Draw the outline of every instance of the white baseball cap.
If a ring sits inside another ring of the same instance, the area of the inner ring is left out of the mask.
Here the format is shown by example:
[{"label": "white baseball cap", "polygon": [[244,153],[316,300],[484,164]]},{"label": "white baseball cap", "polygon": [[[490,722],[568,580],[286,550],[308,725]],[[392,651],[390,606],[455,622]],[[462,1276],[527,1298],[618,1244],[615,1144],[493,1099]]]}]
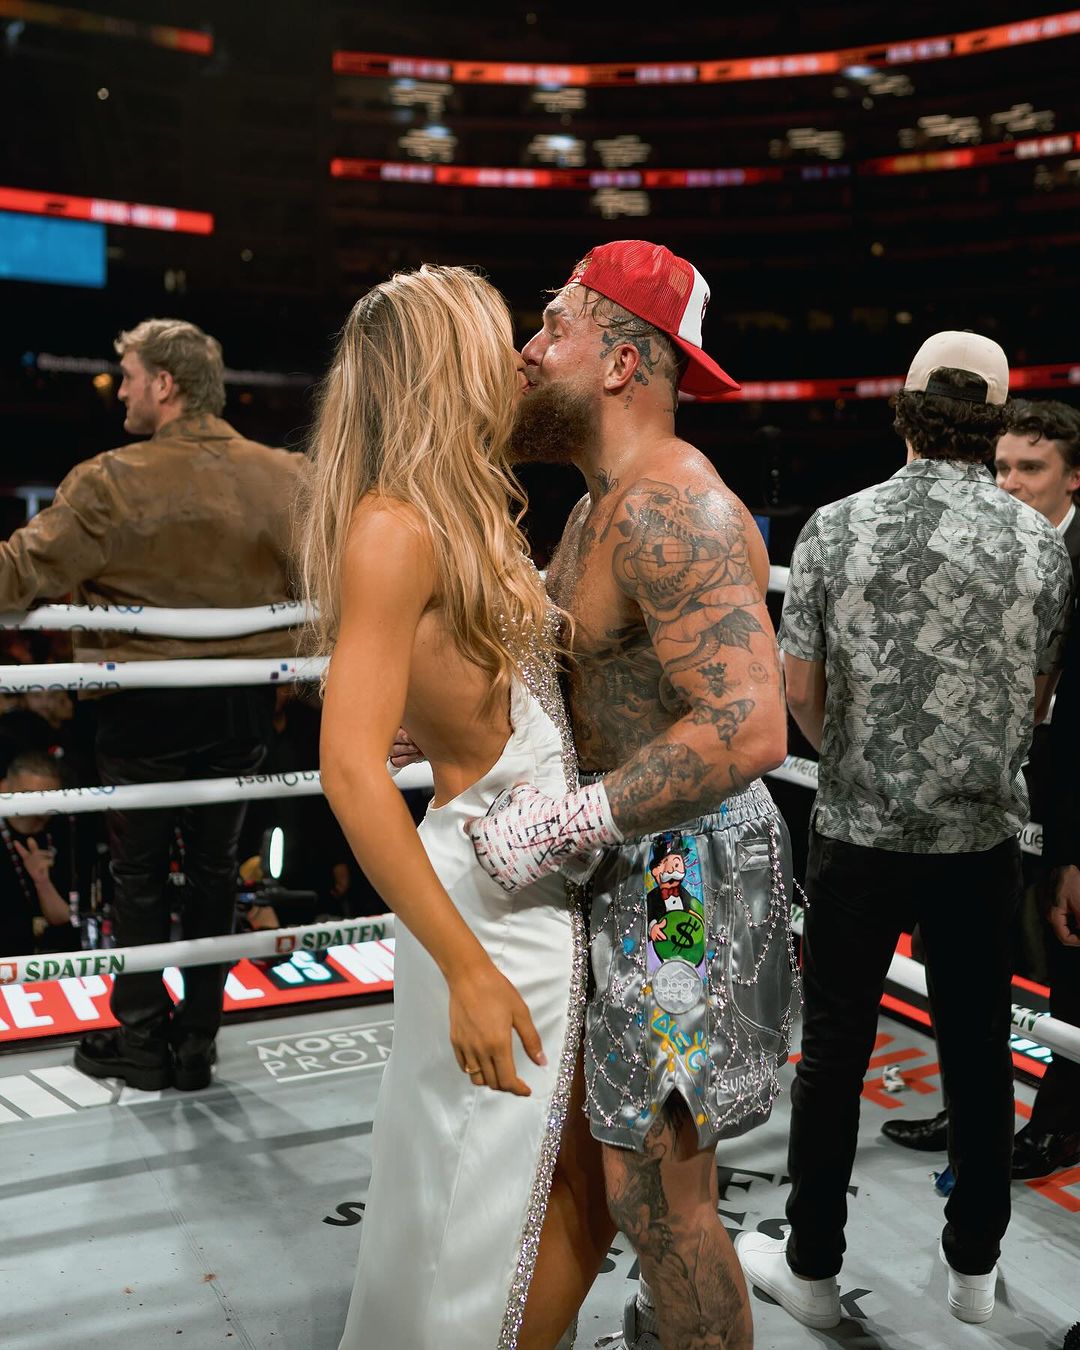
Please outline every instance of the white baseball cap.
[{"label": "white baseball cap", "polygon": [[[936,394],[961,401],[1003,405],[1008,397],[1009,369],[1006,354],[998,343],[984,336],[968,331],[943,331],[931,336],[922,344],[910,366],[904,385],[904,391]],[[960,370],[978,377],[986,383],[985,392],[975,389],[959,389],[943,381],[934,381],[935,372],[944,368]]]}]

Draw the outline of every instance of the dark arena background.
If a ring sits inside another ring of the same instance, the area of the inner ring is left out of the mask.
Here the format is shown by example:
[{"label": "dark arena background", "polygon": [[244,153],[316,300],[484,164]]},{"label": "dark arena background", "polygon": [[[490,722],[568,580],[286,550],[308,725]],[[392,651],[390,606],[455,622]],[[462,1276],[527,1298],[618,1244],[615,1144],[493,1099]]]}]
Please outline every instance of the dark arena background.
[{"label": "dark arena background", "polygon": [[[0,2],[0,540],[40,512],[75,465],[127,441],[113,338],[149,316],[186,318],[221,340],[226,364],[226,419],[245,437],[302,454],[314,417],[314,395],[350,306],[377,281],[425,262],[478,266],[509,300],[519,347],[540,327],[543,305],[592,245],[624,238],[655,240],[692,261],[711,286],[703,345],[743,387],[721,404],[682,403],[676,422],[755,515],[777,573],[768,604],[778,623],[793,543],[816,508],[889,477],[904,461],[891,404],[916,349],[934,331],[967,328],[999,341],[1009,358],[1012,394],[1080,406],[1080,12],[1027,3],[777,4],[756,7],[288,2],[284,0]],[[371,1115],[392,1032],[393,940],[378,927],[386,907],[357,865],[317,788],[319,704],[311,683],[281,684],[267,775],[286,774],[292,795],[253,799],[242,837],[236,923],[249,939],[229,977],[215,1084],[200,1097],[95,1082],[69,1067],[75,1036],[109,1026],[112,873],[99,813],[57,805],[53,835],[77,923],[22,972],[0,958],[0,1344],[13,1350],[165,1345],[333,1350],[343,1325],[369,1175]],[[944,1277],[929,1242],[942,1208],[931,1176],[947,1159],[890,1148],[878,1131],[890,1112],[931,1116],[943,1106],[916,936],[898,948],[866,1085],[838,1330],[810,1333],[820,1344],[901,1350],[979,1346],[1055,1350],[1079,1314],[1080,1162],[1017,1185],[996,1316],[985,1327],[961,1326],[944,1312]],[[8,614],[0,638],[0,774],[26,748],[54,754],[62,788],[98,788],[93,745],[99,706],[66,677],[20,684],[16,667],[72,663],[71,631],[24,628]],[[1032,770],[1033,821],[1022,836],[1027,896],[1014,936],[1014,1060],[1020,1126],[1054,1052],[1038,1037],[1049,994],[1040,912],[1040,784]],[[766,1126],[719,1151],[721,1211],[729,1231],[783,1231],[787,1095]],[[526,529],[537,566],[546,568],[582,482],[572,468],[528,467]],[[621,1236],[582,1312],[577,1346],[617,1345],[624,1300],[637,1284],[632,1251]],[[817,765],[792,721],[787,766],[769,785],[789,824],[800,878]],[[807,1344],[805,1331],[763,1294],[752,1299],[758,1348]],[[277,945],[259,930],[319,923],[323,935]],[[172,865],[179,932],[185,847],[178,835]],[[14,873],[2,872],[0,906],[21,903]],[[421,780],[405,794],[418,820],[430,795]]]}]

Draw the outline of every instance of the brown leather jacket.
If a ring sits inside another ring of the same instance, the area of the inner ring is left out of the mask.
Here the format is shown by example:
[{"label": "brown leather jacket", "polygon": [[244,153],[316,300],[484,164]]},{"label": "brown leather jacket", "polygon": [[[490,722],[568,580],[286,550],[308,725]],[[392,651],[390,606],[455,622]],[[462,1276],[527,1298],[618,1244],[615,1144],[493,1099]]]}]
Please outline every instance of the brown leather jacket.
[{"label": "brown leather jacket", "polygon": [[[306,471],[305,457],[246,440],[221,418],[200,414],[171,421],[149,439],[108,451],[78,465],[62,482],[52,504],[0,545],[0,612],[23,611],[39,600],[72,594],[73,603],[185,608],[234,608],[260,606],[295,598],[288,577],[295,501]],[[209,640],[142,637],[120,633],[73,633],[76,661],[219,657],[292,656],[296,650],[295,632],[279,630],[242,637]]]}]

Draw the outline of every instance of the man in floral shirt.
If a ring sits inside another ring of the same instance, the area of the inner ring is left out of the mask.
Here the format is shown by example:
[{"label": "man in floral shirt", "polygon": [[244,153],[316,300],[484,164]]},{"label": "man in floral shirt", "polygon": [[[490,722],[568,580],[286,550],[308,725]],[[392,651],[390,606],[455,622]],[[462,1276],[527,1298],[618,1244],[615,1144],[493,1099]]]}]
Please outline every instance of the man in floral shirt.
[{"label": "man in floral shirt", "polygon": [[836,1280],[845,1246],[846,1194],[856,1151],[860,1091],[874,1041],[882,987],[899,934],[917,920],[922,934],[950,1126],[950,1161],[957,1181],[946,1208],[940,1251],[949,1271],[949,1310],[962,1321],[983,1322],[993,1313],[997,1258],[1009,1218],[1013,1111],[1010,1024],[1010,926],[1022,889],[1017,833],[1029,816],[1021,765],[1056,678],[1070,608],[1071,572],[1067,551],[1050,522],[998,490],[987,466],[1006,421],[1008,362],[999,345],[974,333],[947,333],[932,336],[918,352],[896,403],[895,428],[907,444],[908,462],[892,478],[814,513],[794,550],[780,636],[791,712],[820,755],[819,789],[812,816],[804,939],[805,1024],[792,1101],[788,1240],[745,1234],[737,1245],[748,1277],[808,1326],[831,1327],[841,1317]]}]

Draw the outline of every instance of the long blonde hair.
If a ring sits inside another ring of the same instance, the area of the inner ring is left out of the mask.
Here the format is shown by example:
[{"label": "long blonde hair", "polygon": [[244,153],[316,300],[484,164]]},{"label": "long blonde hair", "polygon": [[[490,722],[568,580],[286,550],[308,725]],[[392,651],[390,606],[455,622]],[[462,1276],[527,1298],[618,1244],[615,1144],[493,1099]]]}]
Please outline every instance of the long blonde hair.
[{"label": "long blonde hair", "polygon": [[410,505],[420,517],[433,546],[438,592],[448,632],[463,656],[490,674],[489,703],[508,687],[515,670],[514,650],[532,641],[551,642],[546,596],[518,524],[526,506],[525,492],[509,468],[506,447],[512,420],[516,363],[509,312],[500,294],[482,277],[465,268],[424,265],[418,272],[399,273],[370,290],[351,310],[319,395],[317,417],[309,449],[312,470],[307,505],[301,524],[300,563],[305,593],[319,608],[310,635],[315,654],[330,655],[339,628],[342,557],[355,506],[369,492]]}]

